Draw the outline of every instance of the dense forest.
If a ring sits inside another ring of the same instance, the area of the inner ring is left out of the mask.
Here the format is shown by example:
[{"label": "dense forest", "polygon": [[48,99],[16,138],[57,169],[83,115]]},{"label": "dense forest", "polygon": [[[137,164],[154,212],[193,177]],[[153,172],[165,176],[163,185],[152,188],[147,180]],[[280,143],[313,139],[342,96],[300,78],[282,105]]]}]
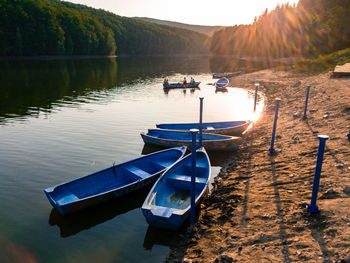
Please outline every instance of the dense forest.
[{"label": "dense forest", "polygon": [[213,26],[195,25],[182,23],[164,20],[157,19],[145,17],[133,17],[136,19],[157,24],[165,25],[173,27],[182,28],[201,33],[206,35],[211,36],[215,33],[214,32],[220,29],[224,28],[224,26]]},{"label": "dense forest", "polygon": [[57,0],[0,0],[0,56],[74,55],[112,55],[116,54],[131,55],[154,55],[165,54],[208,53],[208,43],[207,36],[189,30],[160,25],[129,18],[119,16],[109,12]]},{"label": "dense forest", "polygon": [[316,56],[327,53],[346,48],[350,46],[350,0],[300,0],[298,4],[293,6],[288,4],[279,5],[273,10],[269,12],[267,10],[250,25],[240,25],[223,29],[214,33],[211,43],[210,49],[213,54],[227,54],[239,56],[275,57],[306,56]]}]

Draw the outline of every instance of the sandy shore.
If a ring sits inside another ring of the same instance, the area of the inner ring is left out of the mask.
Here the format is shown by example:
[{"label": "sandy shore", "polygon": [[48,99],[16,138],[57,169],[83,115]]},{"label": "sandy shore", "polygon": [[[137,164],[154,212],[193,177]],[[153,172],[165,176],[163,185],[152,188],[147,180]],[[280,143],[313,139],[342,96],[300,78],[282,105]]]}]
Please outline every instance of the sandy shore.
[{"label": "sandy shore", "polygon": [[[230,84],[253,90],[255,82],[259,82],[266,97],[266,105],[261,118],[245,137],[245,141],[240,150],[231,157],[216,179],[212,193],[202,203],[200,216],[192,234],[187,232],[174,244],[166,261],[171,262],[303,262],[340,262],[350,256],[350,143],[347,138],[350,127],[350,78],[331,79],[328,74],[313,76],[298,75],[291,73],[266,70],[231,78]],[[317,134],[325,134],[331,136],[326,145],[317,204],[321,210],[320,214],[310,215],[305,208],[310,201],[318,146]],[[281,98],[275,145],[276,155],[270,155],[268,151],[270,144],[276,97]],[[302,120],[307,84],[312,85],[310,94],[308,120]]]}]

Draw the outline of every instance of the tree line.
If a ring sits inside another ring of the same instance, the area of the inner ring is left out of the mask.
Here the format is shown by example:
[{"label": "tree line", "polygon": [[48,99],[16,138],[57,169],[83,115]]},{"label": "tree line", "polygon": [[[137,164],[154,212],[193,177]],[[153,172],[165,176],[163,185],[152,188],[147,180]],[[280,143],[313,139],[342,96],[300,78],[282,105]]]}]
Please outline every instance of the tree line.
[{"label": "tree line", "polygon": [[225,28],[214,33],[210,46],[210,51],[215,54],[219,55],[226,54],[240,56],[273,57],[286,57],[298,55],[307,56],[316,56],[336,51],[350,46],[350,27],[348,26],[350,22],[350,0],[300,0],[297,5],[293,5],[287,4],[279,5],[273,10],[269,12],[267,10],[249,25],[239,25]]},{"label": "tree line", "polygon": [[170,54],[208,53],[208,39],[205,35],[188,30],[149,23],[130,18],[122,17],[100,9],[95,9],[82,5],[74,4],[57,0],[0,0],[0,56],[29,56],[52,55],[154,55]]}]

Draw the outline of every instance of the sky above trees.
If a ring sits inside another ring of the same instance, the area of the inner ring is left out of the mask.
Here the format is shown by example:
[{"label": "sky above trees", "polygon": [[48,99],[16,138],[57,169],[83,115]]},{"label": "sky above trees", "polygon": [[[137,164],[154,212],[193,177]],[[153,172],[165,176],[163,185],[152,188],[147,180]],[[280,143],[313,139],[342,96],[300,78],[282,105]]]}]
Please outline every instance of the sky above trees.
[{"label": "sky above trees", "polygon": [[204,25],[220,25],[227,26],[239,24],[248,24],[253,22],[255,17],[260,16],[267,7],[270,11],[280,4],[286,3],[295,4],[299,0],[218,0],[214,1],[200,0],[146,0],[84,0],[68,0],[69,2],[82,4],[96,8],[100,8],[114,13],[118,15],[132,17],[136,16],[141,17],[147,17],[191,24]]}]

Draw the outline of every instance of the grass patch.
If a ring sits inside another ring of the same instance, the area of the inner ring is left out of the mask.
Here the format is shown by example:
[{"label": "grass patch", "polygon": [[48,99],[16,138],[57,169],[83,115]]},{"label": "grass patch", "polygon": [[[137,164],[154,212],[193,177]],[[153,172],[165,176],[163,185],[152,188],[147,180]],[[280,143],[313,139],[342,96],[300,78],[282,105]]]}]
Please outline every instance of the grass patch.
[{"label": "grass patch", "polygon": [[327,72],[331,70],[333,70],[336,65],[342,65],[346,63],[350,62],[350,48],[346,48],[348,49],[341,50],[327,55],[321,55],[314,59],[306,59],[298,62],[294,65],[294,69],[298,72],[303,72],[318,73]]}]

